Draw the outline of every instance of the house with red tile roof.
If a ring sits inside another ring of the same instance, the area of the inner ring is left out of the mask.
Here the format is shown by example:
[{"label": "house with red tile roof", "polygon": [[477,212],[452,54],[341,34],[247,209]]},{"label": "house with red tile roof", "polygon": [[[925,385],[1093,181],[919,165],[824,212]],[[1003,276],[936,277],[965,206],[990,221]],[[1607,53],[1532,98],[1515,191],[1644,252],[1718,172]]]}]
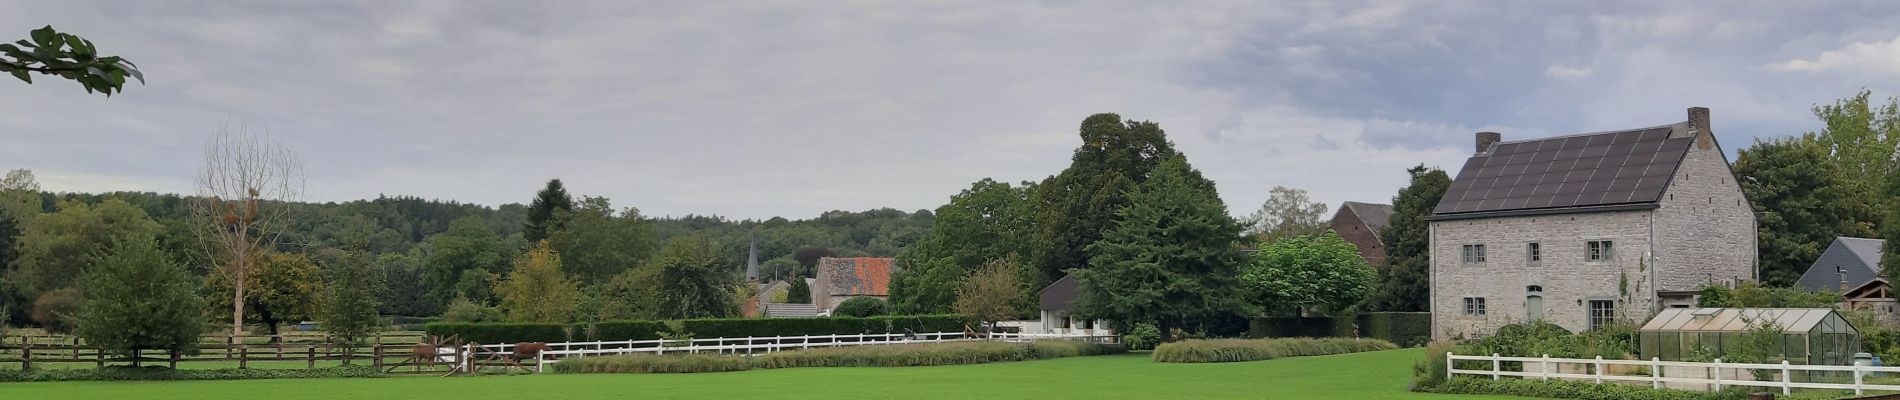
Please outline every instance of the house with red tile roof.
[{"label": "house with red tile roof", "polygon": [[816,278],[811,286],[813,303],[819,309],[827,311],[846,300],[856,297],[873,297],[888,301],[890,277],[892,273],[898,270],[894,258],[859,257],[855,258],[836,258],[826,257],[819,260],[815,267]]}]

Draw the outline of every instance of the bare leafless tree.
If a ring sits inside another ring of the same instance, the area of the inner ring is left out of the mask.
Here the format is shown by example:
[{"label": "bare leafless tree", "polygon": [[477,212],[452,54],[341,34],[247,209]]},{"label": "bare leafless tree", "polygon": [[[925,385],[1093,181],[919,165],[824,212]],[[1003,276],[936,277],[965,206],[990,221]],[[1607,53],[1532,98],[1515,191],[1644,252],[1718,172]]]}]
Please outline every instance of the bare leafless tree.
[{"label": "bare leafless tree", "polygon": [[206,154],[206,163],[198,178],[197,197],[193,212],[204,228],[199,230],[207,259],[224,270],[223,276],[233,281],[233,310],[232,335],[242,335],[247,277],[259,252],[275,246],[284,227],[290,224],[288,202],[299,200],[304,188],[304,177],[301,163],[285,146],[266,131],[241,124],[234,126],[227,124],[218,131]]}]

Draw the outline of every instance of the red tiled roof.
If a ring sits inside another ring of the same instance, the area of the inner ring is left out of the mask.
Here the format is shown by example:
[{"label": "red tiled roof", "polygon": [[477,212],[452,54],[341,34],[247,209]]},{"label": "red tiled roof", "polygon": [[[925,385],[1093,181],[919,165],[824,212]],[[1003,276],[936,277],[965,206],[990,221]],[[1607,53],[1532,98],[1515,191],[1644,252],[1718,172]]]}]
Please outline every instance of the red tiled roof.
[{"label": "red tiled roof", "polygon": [[829,279],[831,296],[888,296],[890,275],[895,269],[895,258],[858,257],[860,258],[824,258],[819,261],[820,275]]}]

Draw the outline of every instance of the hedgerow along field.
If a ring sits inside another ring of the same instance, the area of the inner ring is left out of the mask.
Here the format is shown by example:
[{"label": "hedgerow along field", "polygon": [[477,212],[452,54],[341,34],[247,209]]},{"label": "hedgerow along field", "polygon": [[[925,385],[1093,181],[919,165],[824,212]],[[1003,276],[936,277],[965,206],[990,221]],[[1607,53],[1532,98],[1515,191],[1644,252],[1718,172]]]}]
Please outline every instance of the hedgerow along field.
[{"label": "hedgerow along field", "polygon": [[211,399],[254,400],[266,392],[271,399],[445,399],[472,400],[672,398],[743,399],[939,398],[960,399],[1038,398],[1375,399],[1509,399],[1513,397],[1428,394],[1405,391],[1413,363],[1424,356],[1420,348],[1232,363],[1187,364],[1154,362],[1147,353],[988,364],[930,367],[800,368],[693,374],[553,374],[444,378],[413,376],[372,379],[297,379],[230,381],[152,382],[61,382],[0,384],[0,399]]}]

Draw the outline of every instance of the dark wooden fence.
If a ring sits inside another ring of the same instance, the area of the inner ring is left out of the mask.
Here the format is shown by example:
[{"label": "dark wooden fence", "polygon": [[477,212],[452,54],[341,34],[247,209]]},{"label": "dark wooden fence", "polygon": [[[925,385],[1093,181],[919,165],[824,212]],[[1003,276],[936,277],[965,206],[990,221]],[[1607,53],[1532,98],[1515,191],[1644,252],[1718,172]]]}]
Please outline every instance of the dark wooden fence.
[{"label": "dark wooden fence", "polygon": [[408,360],[414,345],[423,339],[421,334],[412,332],[392,333],[377,336],[363,344],[353,345],[338,344],[326,337],[307,335],[249,336],[207,336],[201,338],[198,355],[177,354],[161,351],[146,351],[136,355],[112,354],[87,345],[82,338],[67,336],[39,335],[22,335],[0,338],[0,365],[17,365],[21,369],[47,368],[56,363],[86,363],[96,367],[137,363],[145,365],[166,365],[176,368],[181,363],[236,362],[222,367],[252,368],[252,362],[273,362],[256,367],[283,369],[288,368],[316,369],[320,362],[329,366],[330,361],[364,363],[380,369],[388,365],[396,365]]}]

